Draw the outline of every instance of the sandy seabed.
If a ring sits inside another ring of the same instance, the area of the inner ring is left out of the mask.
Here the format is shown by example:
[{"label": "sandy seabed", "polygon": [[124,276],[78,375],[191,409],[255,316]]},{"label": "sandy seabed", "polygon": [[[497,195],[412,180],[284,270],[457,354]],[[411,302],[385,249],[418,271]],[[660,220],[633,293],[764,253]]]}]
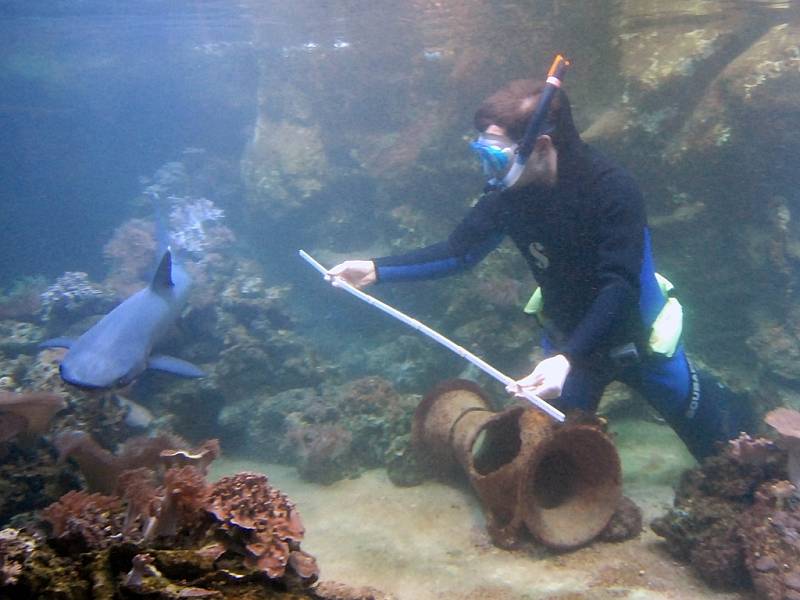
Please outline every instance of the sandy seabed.
[{"label": "sandy seabed", "polygon": [[307,532],[301,547],[318,558],[322,580],[334,580],[357,586],[370,586],[396,596],[400,600],[636,600],[677,599],[754,600],[754,594],[713,591],[695,576],[690,566],[675,562],[646,524],[665,513],[673,501],[673,487],[682,471],[692,466],[692,460],[668,428],[651,423],[629,421],[613,427],[623,464],[625,493],[643,509],[646,528],[638,538],[619,544],[598,543],[570,553],[555,554],[536,548],[507,552],[491,545],[480,508],[469,489],[432,481],[410,488],[398,488],[390,482],[384,470],[371,470],[358,478],[322,486],[301,481],[292,467],[226,458],[217,462],[212,477],[244,470],[268,474],[271,483],[296,501]]}]

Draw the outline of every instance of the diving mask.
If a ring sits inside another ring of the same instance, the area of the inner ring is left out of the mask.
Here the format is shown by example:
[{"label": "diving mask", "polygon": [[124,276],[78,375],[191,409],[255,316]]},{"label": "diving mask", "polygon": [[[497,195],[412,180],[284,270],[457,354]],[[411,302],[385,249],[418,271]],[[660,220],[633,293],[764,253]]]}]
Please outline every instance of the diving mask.
[{"label": "diving mask", "polygon": [[480,160],[484,173],[489,179],[489,183],[501,181],[510,168],[518,145],[504,135],[483,133],[469,145]]}]

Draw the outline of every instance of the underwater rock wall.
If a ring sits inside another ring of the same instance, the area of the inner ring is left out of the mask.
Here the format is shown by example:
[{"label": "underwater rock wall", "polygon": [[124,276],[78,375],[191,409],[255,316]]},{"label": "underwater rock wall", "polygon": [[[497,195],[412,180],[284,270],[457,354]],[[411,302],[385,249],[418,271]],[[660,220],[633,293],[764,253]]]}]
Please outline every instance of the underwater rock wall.
[{"label": "underwater rock wall", "polygon": [[[391,49],[380,43],[382,25],[363,15],[365,34],[347,45],[287,50],[281,60],[263,56],[258,119],[242,162],[248,191],[246,205],[255,222],[300,230],[290,237],[333,264],[344,257],[367,257],[396,252],[442,239],[476,198],[482,182],[466,148],[474,108],[485,95],[510,78],[539,76],[556,48],[575,60],[566,84],[587,139],[618,158],[634,172],[646,193],[659,269],[676,283],[687,314],[686,337],[690,350],[737,387],[771,389],[763,403],[800,402],[783,357],[800,353],[790,301],[800,269],[800,229],[796,225],[798,206],[791,175],[796,169],[800,95],[797,36],[800,20],[792,4],[685,0],[668,4],[657,2],[584,3],[579,10],[564,10],[558,2],[508,7],[493,12],[487,3],[415,3],[420,15],[403,14],[419,32]],[[510,247],[504,256],[445,286],[431,285],[409,303],[427,323],[455,330],[504,368],[516,368],[529,350],[528,339],[513,339],[514,332],[532,330],[517,308],[532,288],[524,266]],[[512,51],[507,41],[517,35],[526,40],[525,52]],[[404,299],[406,292],[396,285],[395,297]],[[347,72],[347,86],[335,78]]]},{"label": "underwater rock wall", "polygon": [[[512,27],[524,36],[526,8],[489,3],[419,2],[389,7],[382,5],[347,14],[348,32],[315,31],[313,25],[301,29],[309,39],[286,39],[280,53],[265,50],[260,57],[259,112],[241,163],[246,189],[244,204],[253,231],[280,231],[274,240],[253,233],[266,262],[276,256],[285,269],[301,272],[287,275],[298,280],[306,266],[296,261],[289,249],[304,248],[327,266],[347,257],[373,257],[439,241],[475,199],[482,185],[463,137],[470,126],[475,101],[490,91],[509,72],[541,71],[554,33],[546,27],[528,40],[530,53],[497,52]],[[498,270],[451,280],[447,286],[428,285],[414,290],[397,286],[392,292],[398,303],[431,326],[453,333],[473,351],[494,360],[524,361],[530,348],[529,321],[517,308],[533,290],[530,278],[519,280],[525,266],[510,246],[491,258]],[[341,308],[326,303],[330,291],[320,286],[307,290],[295,289],[289,294],[305,311],[309,337],[314,336],[323,357],[342,365],[345,377],[383,376],[399,389],[419,394],[444,377],[458,375],[465,365],[413,333],[397,336],[398,326],[372,327],[358,338],[333,334],[343,350],[326,340],[331,331],[314,328],[313,322]],[[274,7],[250,5],[257,14],[291,22],[317,23],[321,17],[313,7],[293,8],[291,16]],[[275,46],[274,31],[267,27],[256,32],[260,46]],[[359,318],[365,309],[356,307],[334,317],[343,321]],[[494,335],[504,321],[510,324],[511,338]],[[399,31],[393,24],[400,21],[409,26]]]},{"label": "underwater rock wall", "polygon": [[798,277],[797,228],[792,218],[799,208],[791,180],[797,149],[800,91],[796,37],[798,18],[791,5],[690,1],[662,5],[638,2],[623,3],[615,41],[619,56],[620,93],[614,106],[591,125],[587,132],[593,141],[613,149],[637,174],[647,194],[659,268],[676,283],[687,313],[686,335],[689,348],[713,366],[722,369],[734,386],[771,390],[756,400],[768,407],[777,401],[796,401],[796,391],[774,344],[790,354],[798,352],[791,299]]}]

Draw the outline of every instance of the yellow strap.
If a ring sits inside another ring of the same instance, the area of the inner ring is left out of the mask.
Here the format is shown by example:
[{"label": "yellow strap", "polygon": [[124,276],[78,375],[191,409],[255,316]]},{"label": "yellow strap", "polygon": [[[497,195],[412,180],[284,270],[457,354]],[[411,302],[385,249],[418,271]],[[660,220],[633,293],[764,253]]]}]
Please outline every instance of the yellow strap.
[{"label": "yellow strap", "polygon": [[[652,325],[650,337],[648,341],[649,348],[652,352],[669,357],[673,356],[681,339],[683,320],[683,308],[678,299],[668,296],[675,286],[665,277],[655,272],[655,276],[661,292],[667,300]],[[527,314],[539,316],[543,309],[543,298],[541,290],[538,286],[522,310]]]},{"label": "yellow strap", "polygon": [[541,312],[543,308],[543,300],[541,290],[539,287],[537,287],[524,307],[523,310],[526,314],[530,314],[535,315]]}]

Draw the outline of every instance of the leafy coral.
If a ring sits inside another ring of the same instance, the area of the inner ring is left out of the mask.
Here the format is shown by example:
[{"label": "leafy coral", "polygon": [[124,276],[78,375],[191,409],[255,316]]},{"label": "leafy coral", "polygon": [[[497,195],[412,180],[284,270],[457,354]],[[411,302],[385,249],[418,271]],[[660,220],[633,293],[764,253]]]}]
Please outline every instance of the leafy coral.
[{"label": "leafy coral", "polygon": [[[318,568],[314,557],[299,548],[305,531],[294,503],[283,493],[269,485],[267,476],[242,472],[209,485],[205,478],[205,466],[220,451],[215,440],[202,445],[200,451],[168,450],[155,453],[138,443],[129,444],[127,452],[108,456],[120,462],[124,456],[138,455],[140,466],[115,474],[113,494],[70,491],[41,512],[41,525],[48,531],[22,548],[16,541],[19,532],[0,537],[2,556],[0,586],[13,597],[34,597],[61,584],[59,565],[70,572],[77,583],[63,598],[81,598],[89,586],[98,598],[146,597],[173,598],[197,597],[220,598],[228,594],[234,597],[245,589],[256,598],[265,598],[281,590],[294,590],[298,597],[307,597],[303,590],[317,579]],[[55,565],[51,574],[34,568],[33,556],[46,556]]]}]

